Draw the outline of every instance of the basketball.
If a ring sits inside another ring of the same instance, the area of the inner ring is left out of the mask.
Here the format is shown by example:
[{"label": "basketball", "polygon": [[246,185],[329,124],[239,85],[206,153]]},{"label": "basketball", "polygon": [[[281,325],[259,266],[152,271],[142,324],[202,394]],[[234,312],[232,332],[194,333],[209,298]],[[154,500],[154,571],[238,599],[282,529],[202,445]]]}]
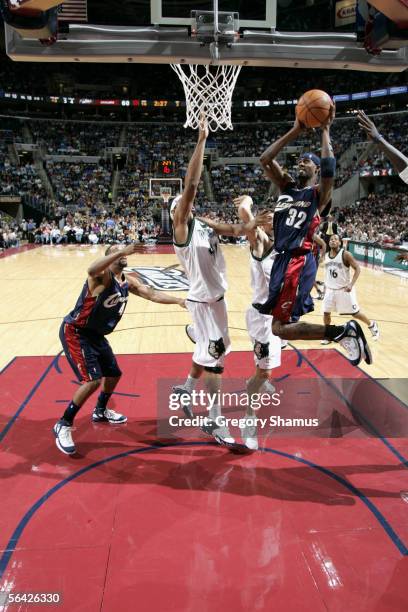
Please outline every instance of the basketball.
[{"label": "basketball", "polygon": [[333,102],[331,98],[326,92],[316,89],[308,91],[301,96],[296,107],[296,115],[298,119],[305,127],[312,128],[319,127],[326,122],[329,117],[330,111],[333,105]]}]

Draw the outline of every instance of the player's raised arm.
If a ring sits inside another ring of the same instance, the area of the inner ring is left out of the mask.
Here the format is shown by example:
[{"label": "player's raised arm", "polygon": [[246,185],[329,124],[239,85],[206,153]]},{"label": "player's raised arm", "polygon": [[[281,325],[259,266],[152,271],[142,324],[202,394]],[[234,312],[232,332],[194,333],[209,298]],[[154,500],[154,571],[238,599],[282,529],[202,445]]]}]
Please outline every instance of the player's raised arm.
[{"label": "player's raised arm", "polygon": [[282,190],[289,183],[294,182],[291,176],[283,170],[279,163],[275,159],[283,148],[298,137],[303,128],[296,117],[294,124],[290,130],[280,138],[270,145],[262,154],[260,158],[260,162],[266,174],[274,184],[275,184]]},{"label": "player's raised arm", "polygon": [[184,241],[186,236],[177,235],[184,232],[179,230],[179,226],[184,226],[185,233],[187,230],[187,226],[194,202],[201,176],[203,164],[205,146],[208,135],[208,127],[207,122],[204,118],[199,129],[198,140],[194,151],[189,163],[186,175],[184,189],[181,198],[176,207],[173,220],[176,238],[178,242]]},{"label": "player's raised arm", "polygon": [[[253,199],[248,195],[244,195],[238,197],[234,199],[234,203],[237,207],[238,216],[243,223],[247,223],[253,220],[254,217],[252,211]],[[255,229],[247,233],[247,237],[249,241],[251,248],[253,249],[257,247],[259,240],[258,228],[253,228]]]},{"label": "player's raised arm", "polygon": [[[260,227],[258,227],[247,233],[247,236],[252,250],[257,252],[259,248],[269,249],[272,245],[272,242],[266,232]],[[240,219],[243,223],[248,223],[254,219],[252,211],[253,199],[248,195],[243,195],[234,199],[234,203],[237,207],[238,215]]]},{"label": "player's raised arm", "polygon": [[381,150],[382,150],[392,163],[393,167],[400,176],[403,181],[408,184],[408,158],[386,140],[379,132],[373,121],[361,110],[357,112],[357,117],[359,125],[365,132],[368,138],[378,145]]},{"label": "player's raised arm", "polygon": [[115,261],[132,254],[136,252],[138,248],[138,244],[133,243],[122,249],[116,245],[108,247],[105,252],[105,256],[97,260],[91,264],[87,271],[89,277],[93,279],[104,276],[103,275]]},{"label": "player's raised arm", "polygon": [[325,208],[332,198],[335,176],[336,162],[330,136],[330,127],[335,115],[335,106],[331,107],[329,119],[326,124],[322,126],[321,168],[319,191],[319,204],[318,208],[320,212],[325,209]]}]

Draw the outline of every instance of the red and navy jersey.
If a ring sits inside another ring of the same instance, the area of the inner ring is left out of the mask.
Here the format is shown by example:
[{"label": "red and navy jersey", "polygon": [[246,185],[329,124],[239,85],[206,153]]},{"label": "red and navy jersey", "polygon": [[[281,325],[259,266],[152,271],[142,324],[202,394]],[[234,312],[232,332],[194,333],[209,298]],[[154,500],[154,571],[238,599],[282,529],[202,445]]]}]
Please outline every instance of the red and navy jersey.
[{"label": "red and navy jersey", "polygon": [[92,296],[88,285],[88,281],[85,282],[81,293],[73,310],[64,318],[64,322],[72,325],[77,328],[89,331],[102,335],[107,335],[112,332],[120,320],[124,312],[128,298],[128,283],[123,275],[123,282],[119,282],[111,272],[111,284],[106,288],[97,296]]},{"label": "red and navy jersey", "polygon": [[289,185],[283,191],[279,197],[274,212],[273,226],[274,230],[274,241],[275,249],[279,252],[289,252],[298,249],[308,251],[313,247],[309,237],[309,232],[310,226],[318,211],[319,197],[318,186],[307,187],[303,189],[298,189]]},{"label": "red and navy jersey", "polygon": [[320,253],[320,248],[317,243],[313,241],[313,237],[316,233],[320,225],[321,219],[319,212],[316,212],[311,222],[305,239],[302,247],[308,250],[312,250],[313,254],[316,256]]}]

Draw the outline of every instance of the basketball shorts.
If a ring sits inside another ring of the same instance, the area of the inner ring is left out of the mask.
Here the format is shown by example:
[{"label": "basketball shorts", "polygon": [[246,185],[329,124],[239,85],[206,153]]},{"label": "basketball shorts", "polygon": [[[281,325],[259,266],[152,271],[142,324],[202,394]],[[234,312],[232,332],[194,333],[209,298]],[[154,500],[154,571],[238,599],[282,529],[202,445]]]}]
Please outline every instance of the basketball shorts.
[{"label": "basketball shorts", "polygon": [[339,314],[346,314],[351,315],[359,312],[359,308],[355,288],[352,288],[351,292],[347,292],[343,289],[331,289],[327,287],[326,288],[323,304],[323,312],[328,313],[335,312]]},{"label": "basketball shorts", "polygon": [[281,366],[281,339],[272,333],[272,317],[268,315],[263,315],[251,306],[246,313],[246,321],[247,329],[253,345],[254,357],[255,365],[261,369],[268,370]]},{"label": "basketball shorts", "polygon": [[118,377],[122,374],[110,345],[104,336],[76,328],[75,326],[63,322],[61,326],[59,335],[66,357],[79,381],[84,383],[99,379],[103,377]]},{"label": "basketball shorts", "polygon": [[231,350],[230,340],[228,330],[228,319],[226,305],[226,301],[222,299],[214,303],[208,303],[194,302],[187,299],[186,305],[193,319],[196,344],[193,356],[193,361],[199,365],[212,368],[223,368],[225,357]]},{"label": "basketball shorts", "polygon": [[300,255],[292,255],[288,253],[280,253],[276,255],[271,271],[268,301],[257,308],[261,314],[268,314],[283,323],[295,322],[303,315],[314,310],[313,300],[310,295],[316,276],[317,270],[315,258],[312,252]]}]

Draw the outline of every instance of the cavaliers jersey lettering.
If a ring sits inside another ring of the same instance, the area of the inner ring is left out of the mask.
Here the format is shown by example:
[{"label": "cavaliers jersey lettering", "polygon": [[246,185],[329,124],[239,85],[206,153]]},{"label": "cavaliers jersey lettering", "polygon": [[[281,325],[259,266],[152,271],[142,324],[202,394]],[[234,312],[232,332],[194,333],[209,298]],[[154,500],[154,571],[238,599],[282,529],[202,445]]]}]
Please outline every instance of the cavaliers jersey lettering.
[{"label": "cavaliers jersey lettering", "polygon": [[325,284],[328,289],[342,289],[350,284],[350,268],[344,264],[343,257],[344,250],[342,247],[333,259],[328,252],[327,255],[326,253],[324,262],[325,268]]},{"label": "cavaliers jersey lettering", "polygon": [[273,221],[275,249],[279,252],[286,252],[301,248],[307,250],[311,250],[311,245],[310,241],[306,241],[310,225],[318,209],[319,196],[317,186],[309,187],[302,189],[297,189],[288,185],[279,197],[274,212],[274,221]]},{"label": "cavaliers jersey lettering", "polygon": [[92,331],[98,334],[107,335],[112,332],[120,320],[125,310],[128,298],[128,284],[126,280],[120,282],[111,274],[111,284],[106,288],[97,296],[92,296],[86,280],[81,293],[73,310],[64,318],[64,322],[72,325],[80,329]]},{"label": "cavaliers jersey lettering", "polygon": [[219,243],[218,235],[209,225],[197,218],[193,218],[189,226],[187,241],[183,244],[174,243],[175,252],[186,273],[189,283],[189,288],[187,299],[198,302],[213,303],[223,296],[227,288],[225,261]]}]

